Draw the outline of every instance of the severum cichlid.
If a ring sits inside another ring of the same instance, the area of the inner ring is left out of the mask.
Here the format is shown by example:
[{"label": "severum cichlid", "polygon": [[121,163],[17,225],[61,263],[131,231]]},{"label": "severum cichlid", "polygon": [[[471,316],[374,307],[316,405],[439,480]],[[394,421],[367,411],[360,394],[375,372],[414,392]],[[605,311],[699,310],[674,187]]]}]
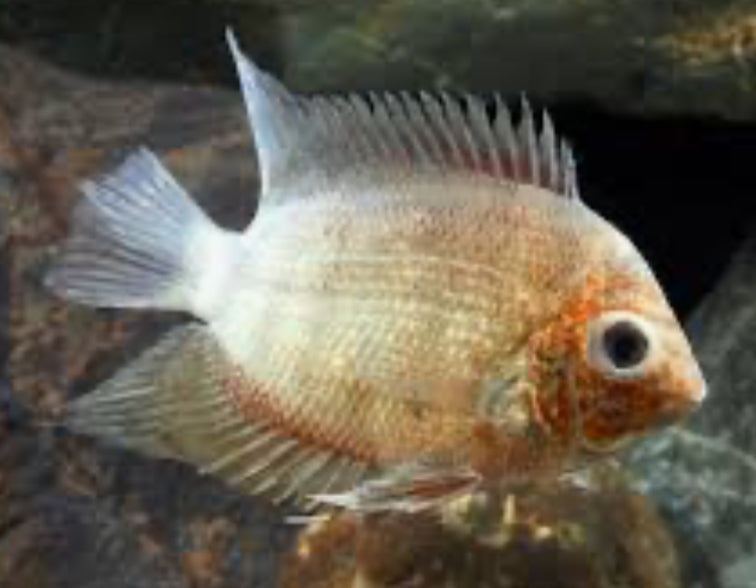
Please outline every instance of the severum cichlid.
[{"label": "severum cichlid", "polygon": [[497,98],[492,116],[478,98],[424,93],[297,97],[246,59],[229,34],[258,154],[262,183],[256,219],[240,234],[214,226],[150,152],[135,153],[113,174],[84,186],[85,197],[75,211],[72,233],[49,276],[50,287],[67,299],[94,306],[155,308],[186,311],[199,320],[176,329],[100,388],[72,403],[66,420],[73,429],[107,437],[148,454],[187,461],[249,492],[271,494],[278,499],[310,496],[356,509],[415,509],[481,484],[565,473],[615,449],[624,442],[682,418],[704,398],[705,385],[684,333],[646,262],[627,238],[580,201],[570,149],[557,138],[546,114],[538,132],[529,106],[523,102],[520,124],[513,127],[508,109]]}]

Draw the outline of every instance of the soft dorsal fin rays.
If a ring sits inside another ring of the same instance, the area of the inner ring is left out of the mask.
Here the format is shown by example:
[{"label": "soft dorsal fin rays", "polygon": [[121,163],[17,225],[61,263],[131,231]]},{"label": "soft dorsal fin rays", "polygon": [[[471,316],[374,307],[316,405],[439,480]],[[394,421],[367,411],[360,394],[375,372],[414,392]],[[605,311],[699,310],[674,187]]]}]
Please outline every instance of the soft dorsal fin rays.
[{"label": "soft dorsal fin rays", "polygon": [[444,92],[437,94],[422,93],[417,97],[407,93],[372,93],[367,97],[356,95],[306,98],[294,95],[270,75],[262,71],[242,53],[232,33],[228,30],[227,37],[236,65],[258,155],[262,183],[261,204],[274,204],[302,196],[359,187],[360,182],[373,183],[378,179],[384,187],[433,175],[461,173],[485,176],[513,185],[527,184],[545,188],[557,195],[572,199],[578,198],[573,156],[566,142],[557,138],[551,119],[545,111],[539,132],[531,107],[523,96],[519,125],[513,125],[510,112],[498,95],[494,97],[494,114],[490,116],[483,100],[470,95],[462,96],[463,100]]}]

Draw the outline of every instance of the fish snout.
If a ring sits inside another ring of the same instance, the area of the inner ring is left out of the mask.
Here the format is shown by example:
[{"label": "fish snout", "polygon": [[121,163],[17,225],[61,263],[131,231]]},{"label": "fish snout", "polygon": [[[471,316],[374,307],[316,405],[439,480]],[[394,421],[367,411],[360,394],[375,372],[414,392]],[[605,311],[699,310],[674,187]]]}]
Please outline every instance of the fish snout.
[{"label": "fish snout", "polygon": [[707,395],[708,391],[708,386],[698,363],[694,361],[691,363],[687,377],[683,381],[680,387],[680,395],[686,397],[691,404],[691,410],[696,408],[703,402]]},{"label": "fish snout", "polygon": [[695,384],[690,387],[691,392],[690,396],[693,404],[695,409],[698,405],[702,404],[708,393],[708,387],[706,383],[702,378]]},{"label": "fish snout", "polygon": [[662,425],[672,424],[688,416],[698,408],[704,400],[707,394],[707,385],[704,379],[698,373],[690,377],[678,380],[666,396],[666,400],[660,404],[657,424]]}]

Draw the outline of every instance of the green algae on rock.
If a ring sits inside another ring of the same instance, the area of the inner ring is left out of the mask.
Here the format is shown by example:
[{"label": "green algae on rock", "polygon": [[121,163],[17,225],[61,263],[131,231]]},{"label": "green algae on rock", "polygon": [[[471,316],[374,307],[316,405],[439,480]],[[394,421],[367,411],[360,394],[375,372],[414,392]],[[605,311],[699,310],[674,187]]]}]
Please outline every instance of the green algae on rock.
[{"label": "green algae on rock", "polygon": [[284,81],[302,90],[354,89],[394,88],[439,86],[518,93],[524,90],[540,101],[575,101],[598,104],[603,110],[620,114],[713,116],[735,120],[755,120],[754,100],[754,5],[748,0],[713,2],[706,0],[551,0],[383,0],[379,2],[284,0],[165,0],[153,3],[110,2],[107,10],[96,4],[31,0],[6,0],[0,19],[0,35],[70,67],[104,76],[133,76],[203,82],[232,80],[223,48],[214,43],[224,26],[231,25],[263,64],[285,73]]}]

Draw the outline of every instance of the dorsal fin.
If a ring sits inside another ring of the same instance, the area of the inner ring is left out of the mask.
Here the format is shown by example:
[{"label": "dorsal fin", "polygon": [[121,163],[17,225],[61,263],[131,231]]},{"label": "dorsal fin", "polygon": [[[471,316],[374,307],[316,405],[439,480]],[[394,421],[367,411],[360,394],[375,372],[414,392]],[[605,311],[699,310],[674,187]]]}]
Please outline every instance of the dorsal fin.
[{"label": "dorsal fin", "polygon": [[457,97],[445,92],[434,94],[423,92],[417,97],[407,93],[372,93],[367,96],[303,97],[294,95],[275,79],[255,66],[241,51],[232,33],[227,31],[228,42],[235,60],[257,150],[262,180],[261,204],[270,204],[323,191],[345,191],[372,183],[404,183],[425,175],[464,174],[489,177],[510,185],[527,184],[539,186],[567,199],[579,199],[571,147],[557,137],[548,114],[544,110],[541,130],[537,129],[530,105],[523,97],[519,125],[513,125],[510,112],[499,96],[495,94],[492,117],[481,99],[468,95]]}]

